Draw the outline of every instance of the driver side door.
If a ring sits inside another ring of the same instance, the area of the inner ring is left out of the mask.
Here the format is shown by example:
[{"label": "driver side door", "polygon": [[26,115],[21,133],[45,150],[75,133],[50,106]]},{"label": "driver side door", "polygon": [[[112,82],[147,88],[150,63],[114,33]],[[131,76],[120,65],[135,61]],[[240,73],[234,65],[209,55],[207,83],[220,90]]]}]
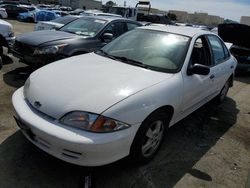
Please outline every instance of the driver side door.
[{"label": "driver side door", "polygon": [[211,55],[210,49],[206,38],[204,34],[203,36],[201,36],[196,39],[192,48],[192,53],[189,62],[187,70],[182,72],[183,76],[183,93],[182,106],[181,113],[182,113],[181,117],[185,117],[187,115],[191,113],[204,104],[210,99],[211,91],[210,89],[211,85],[211,72],[207,75],[190,74],[188,73],[188,69],[195,65],[195,64],[199,64],[204,65],[210,67],[212,66]]}]

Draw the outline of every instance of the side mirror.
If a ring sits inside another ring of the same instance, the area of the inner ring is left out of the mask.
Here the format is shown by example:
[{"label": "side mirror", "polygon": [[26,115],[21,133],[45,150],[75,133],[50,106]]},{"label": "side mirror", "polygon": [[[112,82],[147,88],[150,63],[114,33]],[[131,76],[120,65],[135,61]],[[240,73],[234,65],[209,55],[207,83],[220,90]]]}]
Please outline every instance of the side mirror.
[{"label": "side mirror", "polygon": [[199,64],[196,64],[194,65],[189,68],[188,69],[187,74],[190,75],[194,74],[203,75],[208,75],[210,72],[210,68],[207,66]]},{"label": "side mirror", "polygon": [[102,40],[105,42],[110,42],[113,38],[113,34],[109,33],[104,33],[102,36]]}]

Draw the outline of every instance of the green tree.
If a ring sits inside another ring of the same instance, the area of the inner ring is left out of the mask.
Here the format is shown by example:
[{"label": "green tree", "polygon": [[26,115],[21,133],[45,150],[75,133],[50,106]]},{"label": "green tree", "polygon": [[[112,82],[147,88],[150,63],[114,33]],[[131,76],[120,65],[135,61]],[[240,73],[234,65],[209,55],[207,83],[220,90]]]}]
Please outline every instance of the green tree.
[{"label": "green tree", "polygon": [[105,5],[109,7],[116,6],[117,4],[116,3],[112,1],[108,1],[108,3],[107,1]]},{"label": "green tree", "polygon": [[177,21],[177,16],[175,14],[169,13],[168,12],[168,17],[173,21]]}]

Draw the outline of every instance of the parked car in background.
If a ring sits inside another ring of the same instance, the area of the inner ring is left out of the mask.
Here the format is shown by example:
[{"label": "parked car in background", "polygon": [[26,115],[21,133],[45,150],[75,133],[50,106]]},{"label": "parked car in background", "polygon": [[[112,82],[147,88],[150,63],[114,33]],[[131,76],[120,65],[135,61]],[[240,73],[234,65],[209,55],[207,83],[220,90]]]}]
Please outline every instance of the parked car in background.
[{"label": "parked car in background", "polygon": [[[13,26],[9,23],[5,21],[0,19],[0,70],[2,66],[2,58],[1,58],[3,54],[3,47],[5,47],[9,49],[12,47],[12,46],[14,42],[15,36],[14,38]],[[9,51],[11,50],[7,50]]]},{"label": "parked car in background", "polygon": [[69,15],[69,13],[65,11],[57,10],[53,11],[58,15],[62,17],[65,16]]},{"label": "parked car in background", "polygon": [[249,37],[250,30],[250,26],[249,26],[242,24],[221,24],[219,25],[218,26],[218,34],[224,41],[229,42],[233,44],[230,49],[231,52],[234,56],[237,59],[238,63],[236,70],[236,71],[241,72],[250,72],[250,35]]},{"label": "parked car in background", "polygon": [[35,6],[39,9],[43,10],[44,9],[51,8],[52,6],[51,5],[43,4],[38,4]]},{"label": "parked car in background", "polygon": [[36,31],[41,30],[45,30],[58,29],[67,24],[81,17],[82,16],[67,15],[69,16],[60,17],[50,21],[39,21],[35,26],[34,30]]},{"label": "parked car in background", "polygon": [[16,19],[18,17],[19,13],[22,13],[30,11],[26,8],[28,7],[23,7],[19,5],[11,4],[2,4],[4,5],[0,5],[0,8],[4,8],[5,9],[7,13],[9,18],[12,18]]},{"label": "parked car in background", "polygon": [[12,100],[16,114],[15,118],[25,137],[42,150],[60,159],[74,164],[86,166],[97,166],[107,164],[128,156],[134,161],[141,164],[148,162],[155,156],[169,127],[176,123],[206,103],[214,98],[221,102],[225,99],[228,89],[233,83],[234,71],[237,63],[235,58],[230,53],[221,39],[211,32],[189,27],[167,26],[148,26],[138,28],[126,33],[96,52],[69,58],[53,63],[38,70],[31,74],[25,85],[14,93]]},{"label": "parked car in background", "polygon": [[70,11],[69,14],[74,15],[80,15],[80,14],[85,12],[85,10],[81,9],[75,9],[77,10]]},{"label": "parked car in background", "polygon": [[34,22],[36,14],[36,13],[40,10],[35,7],[27,7],[28,11],[28,12],[19,13],[19,16],[18,14],[17,18],[19,21]]},{"label": "parked car in background", "polygon": [[91,10],[87,10],[85,11],[79,15],[86,16],[106,16],[119,17],[123,17],[121,15],[108,13],[104,13],[100,11]]},{"label": "parked car in background", "polygon": [[72,11],[72,8],[70,7],[62,6],[58,8],[62,11]]},{"label": "parked car in background", "polygon": [[23,62],[29,65],[43,66],[48,63],[71,56],[76,55],[82,54],[94,51],[102,47],[113,39],[128,31],[140,26],[140,23],[123,18],[113,17],[91,17],[89,16],[80,18],[62,27],[58,30],[54,30],[36,31],[28,33],[23,34],[17,37],[13,49],[13,55],[19,58]]},{"label": "parked car in background", "polygon": [[5,8],[0,8],[0,19],[5,19],[9,16],[8,15],[6,11]]},{"label": "parked car in background", "polygon": [[53,11],[46,10],[44,9],[45,10],[40,10],[37,12],[36,12],[35,16],[35,20],[34,20],[35,22],[42,21],[48,21],[53,20],[62,16]]},{"label": "parked car in background", "polygon": [[218,27],[215,27],[210,30],[210,31],[218,35]]},{"label": "parked car in background", "polygon": [[138,14],[137,21],[149,22],[153,23],[164,24],[172,24],[172,25],[174,24],[167,15],[163,14],[160,14],[151,13],[147,14]]}]

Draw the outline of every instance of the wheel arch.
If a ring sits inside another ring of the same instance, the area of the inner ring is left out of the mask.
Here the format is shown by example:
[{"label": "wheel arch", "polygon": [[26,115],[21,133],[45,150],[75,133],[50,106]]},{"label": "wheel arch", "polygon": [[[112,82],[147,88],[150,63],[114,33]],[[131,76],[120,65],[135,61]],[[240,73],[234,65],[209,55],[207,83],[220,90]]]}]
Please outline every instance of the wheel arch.
[{"label": "wheel arch", "polygon": [[170,105],[166,105],[162,106],[158,108],[153,111],[146,117],[144,121],[153,114],[156,113],[161,112],[165,113],[168,121],[169,122],[171,121],[174,113],[174,107]]},{"label": "wheel arch", "polygon": [[233,86],[234,74],[232,73],[229,78],[229,83],[230,85],[228,86],[232,87]]},{"label": "wheel arch", "polygon": [[0,33],[0,46],[3,46],[8,47],[8,44],[5,38],[6,37],[3,37]]}]

